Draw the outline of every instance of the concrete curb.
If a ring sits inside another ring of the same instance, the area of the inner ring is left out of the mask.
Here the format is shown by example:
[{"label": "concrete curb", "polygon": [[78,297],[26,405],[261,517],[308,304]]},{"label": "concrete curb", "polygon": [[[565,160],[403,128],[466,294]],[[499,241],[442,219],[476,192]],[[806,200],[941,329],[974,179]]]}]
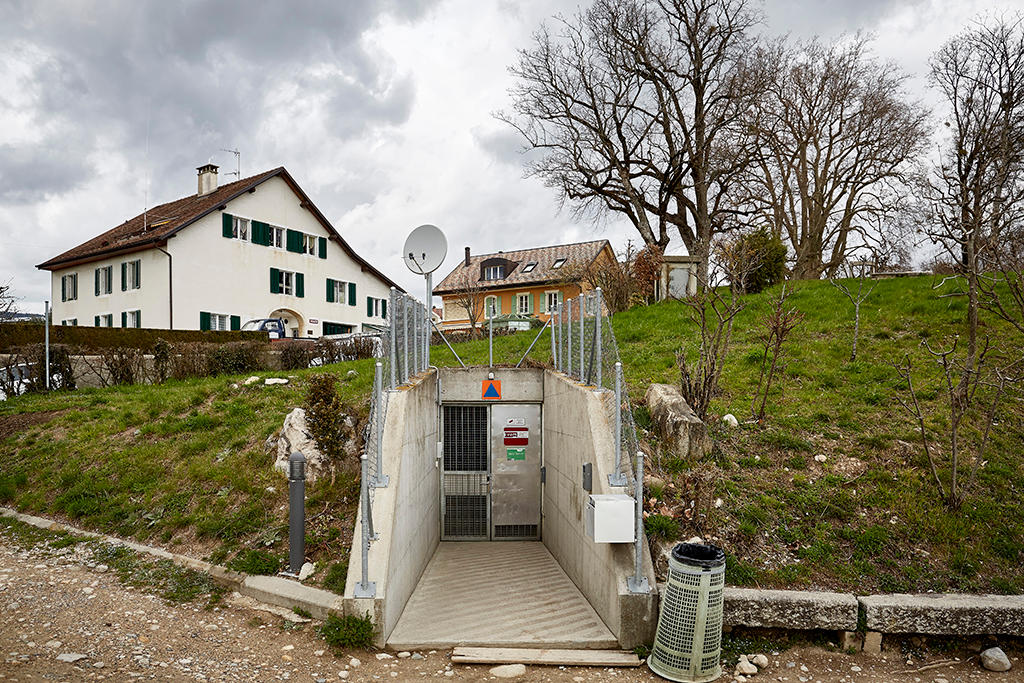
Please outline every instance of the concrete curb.
[{"label": "concrete curb", "polygon": [[206,574],[219,584],[263,603],[289,609],[296,607],[302,608],[319,620],[325,620],[330,613],[342,614],[343,597],[322,589],[310,587],[293,580],[277,576],[249,575],[201,560],[119,538],[85,530],[44,518],[20,513],[10,508],[0,507],[0,516],[7,516],[38,528],[53,531],[63,531],[100,540],[161,559],[167,559],[180,566]]}]

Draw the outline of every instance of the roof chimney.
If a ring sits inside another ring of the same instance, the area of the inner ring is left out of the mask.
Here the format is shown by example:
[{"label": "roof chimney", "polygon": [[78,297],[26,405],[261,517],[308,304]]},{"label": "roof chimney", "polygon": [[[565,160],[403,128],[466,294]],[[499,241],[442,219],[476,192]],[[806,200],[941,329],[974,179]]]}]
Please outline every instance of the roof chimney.
[{"label": "roof chimney", "polygon": [[197,196],[201,197],[210,194],[218,189],[218,166],[210,163],[197,168],[198,174],[198,191]]},{"label": "roof chimney", "polygon": [[470,264],[470,248],[471,247],[467,246],[465,248],[465,253],[464,264],[467,268]]}]

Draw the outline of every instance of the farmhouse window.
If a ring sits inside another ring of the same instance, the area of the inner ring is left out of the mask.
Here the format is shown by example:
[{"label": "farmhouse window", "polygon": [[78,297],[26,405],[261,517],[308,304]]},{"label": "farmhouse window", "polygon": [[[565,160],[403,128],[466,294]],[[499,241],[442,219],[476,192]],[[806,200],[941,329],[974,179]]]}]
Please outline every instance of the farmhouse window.
[{"label": "farmhouse window", "polygon": [[62,301],[70,301],[77,300],[78,292],[78,278],[77,273],[67,274],[61,277]]},{"label": "farmhouse window", "polygon": [[496,280],[504,278],[505,270],[504,265],[495,265],[485,267],[484,280]]},{"label": "farmhouse window", "polygon": [[553,269],[558,269],[562,267],[565,263],[567,259],[565,258],[558,258],[560,259],[556,259],[552,266]]},{"label": "farmhouse window", "polygon": [[269,245],[276,248],[283,249],[285,248],[285,228],[281,227],[271,226],[269,228]]},{"label": "farmhouse window", "polygon": [[349,283],[328,278],[327,281],[326,300],[330,303],[340,303],[338,304],[354,303],[347,300],[347,293],[354,287],[354,283]]},{"label": "farmhouse window", "polygon": [[523,315],[528,315],[533,313],[533,295],[528,293],[517,294],[517,313]]},{"label": "farmhouse window", "polygon": [[124,291],[140,288],[140,282],[141,260],[134,260],[121,263],[121,290]]},{"label": "farmhouse window", "polygon": [[106,266],[95,269],[95,295],[98,296],[110,294],[112,290],[112,266]]}]

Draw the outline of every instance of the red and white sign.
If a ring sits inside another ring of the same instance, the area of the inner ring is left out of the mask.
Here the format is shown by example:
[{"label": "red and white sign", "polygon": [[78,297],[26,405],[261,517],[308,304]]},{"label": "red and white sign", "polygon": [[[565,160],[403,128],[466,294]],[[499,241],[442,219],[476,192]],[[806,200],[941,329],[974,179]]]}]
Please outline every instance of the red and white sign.
[{"label": "red and white sign", "polygon": [[506,426],[504,429],[504,446],[527,446],[529,441],[529,433],[527,427],[512,427]]}]

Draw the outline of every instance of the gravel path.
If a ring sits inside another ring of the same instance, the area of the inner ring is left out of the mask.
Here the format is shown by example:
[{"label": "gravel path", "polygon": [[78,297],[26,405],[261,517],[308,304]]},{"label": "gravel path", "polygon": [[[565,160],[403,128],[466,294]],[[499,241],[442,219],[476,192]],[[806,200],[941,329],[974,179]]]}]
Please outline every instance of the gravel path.
[{"label": "gravel path", "polygon": [[[277,615],[253,608],[251,602],[228,599],[220,606],[208,610],[195,603],[171,604],[154,595],[123,585],[112,571],[93,564],[86,549],[76,547],[24,549],[0,537],[0,681],[89,681],[93,680],[256,681],[421,680],[427,678],[481,680],[493,678],[488,666],[451,665],[448,652],[378,653],[363,651],[332,653],[315,634],[315,623],[292,623]],[[897,673],[927,664],[917,660],[911,667],[895,652],[883,658],[854,657],[812,648],[798,648],[770,657],[770,668],[748,681],[769,681],[837,683],[1021,681],[1024,677],[1018,655],[1013,671],[1002,675],[985,672],[965,654],[951,665],[914,674]],[[516,681],[658,681],[647,669],[612,669],[529,667]],[[719,680],[732,681],[727,674]]]}]

